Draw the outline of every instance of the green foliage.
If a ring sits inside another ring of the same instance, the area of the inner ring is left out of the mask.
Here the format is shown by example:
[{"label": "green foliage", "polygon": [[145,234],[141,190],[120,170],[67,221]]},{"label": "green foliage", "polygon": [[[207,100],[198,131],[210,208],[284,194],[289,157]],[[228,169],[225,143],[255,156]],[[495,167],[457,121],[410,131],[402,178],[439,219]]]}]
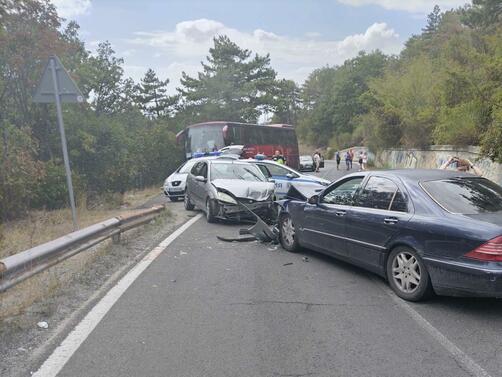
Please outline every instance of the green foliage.
[{"label": "green foliage", "polygon": [[29,128],[18,128],[8,124],[4,124],[2,136],[3,141],[0,147],[0,154],[2,158],[0,165],[0,219],[9,218],[23,213],[30,208],[30,204],[35,194],[35,190],[38,180],[42,178],[44,173],[44,164],[36,159],[36,154],[37,146],[31,137]]},{"label": "green foliage", "polygon": [[401,146],[408,147],[424,147],[430,144],[480,145],[484,154],[495,160],[502,162],[501,124],[502,92],[502,8],[499,0],[474,0],[472,5],[442,13],[437,5],[428,16],[427,24],[420,35],[415,35],[409,39],[399,57],[386,57],[378,53],[363,55],[345,62],[341,67],[325,68],[313,72],[302,88],[303,109],[299,123],[300,136],[304,141],[318,145],[325,145],[326,139],[334,149],[362,143],[373,149]]},{"label": "green foliage", "polygon": [[325,145],[331,139],[338,149],[350,146],[353,137],[346,137],[351,134],[357,126],[355,122],[358,116],[366,112],[361,96],[367,91],[370,79],[381,76],[386,66],[388,58],[378,50],[370,54],[362,52],[355,58],[348,60],[340,67],[326,67],[314,71],[305,82],[302,89],[302,98],[304,110],[300,117],[299,131],[301,136],[309,143],[319,145]]}]

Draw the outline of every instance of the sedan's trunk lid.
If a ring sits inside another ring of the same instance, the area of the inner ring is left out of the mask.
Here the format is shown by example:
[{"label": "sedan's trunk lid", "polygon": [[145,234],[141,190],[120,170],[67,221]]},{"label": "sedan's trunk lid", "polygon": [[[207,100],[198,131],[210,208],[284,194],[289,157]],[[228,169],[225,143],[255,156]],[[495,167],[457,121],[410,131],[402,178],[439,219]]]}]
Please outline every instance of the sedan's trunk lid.
[{"label": "sedan's trunk lid", "polygon": [[474,214],[464,215],[466,216],[476,220],[491,223],[491,224],[500,226],[502,229],[502,211],[497,211],[499,212],[488,212],[476,214]]}]

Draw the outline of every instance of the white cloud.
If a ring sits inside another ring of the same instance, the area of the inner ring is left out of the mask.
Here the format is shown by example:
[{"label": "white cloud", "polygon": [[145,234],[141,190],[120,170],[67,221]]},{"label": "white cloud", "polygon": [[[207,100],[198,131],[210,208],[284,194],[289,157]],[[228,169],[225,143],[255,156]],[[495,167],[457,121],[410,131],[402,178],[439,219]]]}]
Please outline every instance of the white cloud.
[{"label": "white cloud", "polygon": [[389,10],[400,10],[415,13],[430,13],[436,4],[439,5],[442,10],[447,10],[461,6],[469,2],[468,0],[337,0],[341,3],[353,6],[376,5]]},{"label": "white cloud", "polygon": [[52,2],[56,7],[58,11],[59,16],[69,19],[73,18],[80,15],[86,14],[90,9],[92,5],[90,0],[52,0]]},{"label": "white cloud", "polygon": [[386,53],[398,53],[402,47],[402,43],[397,33],[385,23],[375,23],[367,28],[364,32],[348,36],[341,40],[329,40],[320,38],[320,34],[309,34],[302,38],[294,38],[277,34],[260,29],[249,32],[244,32],[228,27],[220,22],[206,19],[179,22],[172,31],[137,32],[132,39],[126,41],[137,48],[148,52],[151,56],[155,55],[159,58],[161,52],[163,58],[170,62],[168,68],[158,67],[168,74],[173,84],[180,75],[180,71],[175,75],[175,69],[184,70],[191,73],[201,69],[200,61],[205,60],[209,49],[213,44],[213,37],[224,34],[241,47],[249,49],[260,54],[270,53],[273,68],[277,70],[281,77],[292,79],[300,83],[304,80],[313,69],[327,65],[334,65],[343,63],[347,59],[356,56],[359,51],[363,50],[370,51],[379,49]]}]

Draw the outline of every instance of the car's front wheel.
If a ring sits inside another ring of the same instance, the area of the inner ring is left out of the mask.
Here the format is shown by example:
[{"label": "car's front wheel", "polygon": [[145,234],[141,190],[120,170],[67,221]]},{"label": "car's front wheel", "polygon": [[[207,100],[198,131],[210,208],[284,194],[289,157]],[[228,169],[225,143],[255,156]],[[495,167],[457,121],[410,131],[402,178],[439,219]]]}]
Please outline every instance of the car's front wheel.
[{"label": "car's front wheel", "polygon": [[295,227],[291,217],[289,214],[284,214],[280,216],[279,223],[279,236],[280,242],[283,248],[288,251],[293,252],[298,252],[300,249],[300,244],[299,246],[297,235],[296,237]]},{"label": "car's front wheel", "polygon": [[212,205],[212,201],[208,198],[206,201],[206,210],[205,208],[206,215],[206,219],[208,223],[214,223],[216,220],[215,214],[214,216],[215,210],[214,205]]},{"label": "car's front wheel", "polygon": [[392,250],[387,261],[387,276],[389,284],[395,293],[400,297],[409,301],[419,301],[428,298],[432,293],[432,286],[428,272],[422,260],[416,251],[410,248],[400,246]]},{"label": "car's front wheel", "polygon": [[191,203],[190,196],[189,198],[188,191],[185,195],[184,200],[184,207],[185,209],[190,211],[194,209],[195,206]]}]

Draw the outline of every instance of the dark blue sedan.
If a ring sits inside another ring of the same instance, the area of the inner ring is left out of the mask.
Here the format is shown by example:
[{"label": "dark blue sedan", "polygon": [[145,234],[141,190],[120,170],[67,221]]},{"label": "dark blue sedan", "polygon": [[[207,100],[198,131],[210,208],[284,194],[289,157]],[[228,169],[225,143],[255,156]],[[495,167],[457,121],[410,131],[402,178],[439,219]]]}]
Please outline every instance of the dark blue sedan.
[{"label": "dark blue sedan", "polygon": [[359,266],[385,277],[396,294],[406,300],[417,301],[425,298],[434,292],[443,295],[502,297],[502,188],[491,181],[465,173],[441,170],[415,170],[411,169],[354,173],[333,183],[319,194],[310,197],[307,201],[290,197],[280,202],[281,210],[279,219],[280,241],[285,250],[297,251],[301,246],[328,254]]}]

